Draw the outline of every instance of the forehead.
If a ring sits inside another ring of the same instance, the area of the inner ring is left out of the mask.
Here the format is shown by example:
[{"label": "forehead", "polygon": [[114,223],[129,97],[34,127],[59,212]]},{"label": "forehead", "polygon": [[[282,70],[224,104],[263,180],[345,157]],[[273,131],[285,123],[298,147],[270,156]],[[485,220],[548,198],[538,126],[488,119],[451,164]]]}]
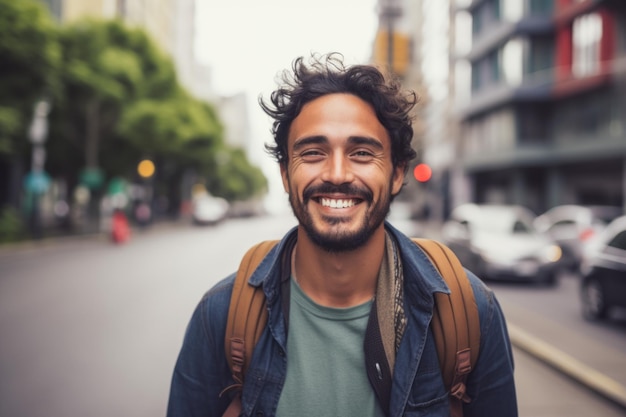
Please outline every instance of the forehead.
[{"label": "forehead", "polygon": [[305,104],[300,113],[292,122],[289,132],[289,141],[290,147],[297,139],[314,136],[321,136],[326,138],[330,141],[335,140],[344,140],[353,136],[369,137],[380,141],[384,147],[390,147],[390,142],[388,133],[377,117],[373,107],[368,103],[355,95],[343,93],[334,93],[319,97]]}]

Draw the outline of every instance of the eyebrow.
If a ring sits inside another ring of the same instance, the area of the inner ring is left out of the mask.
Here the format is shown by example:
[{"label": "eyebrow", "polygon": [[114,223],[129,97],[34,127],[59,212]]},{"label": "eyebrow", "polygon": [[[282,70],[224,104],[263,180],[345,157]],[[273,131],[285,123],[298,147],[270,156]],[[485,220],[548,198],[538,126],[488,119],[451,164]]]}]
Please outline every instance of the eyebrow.
[{"label": "eyebrow", "polygon": [[[327,137],[321,135],[299,138],[294,144],[293,150],[296,151],[308,145],[315,144],[326,144],[329,142]],[[366,145],[374,147],[380,150],[384,147],[380,141],[370,137],[358,136],[350,136],[348,139],[348,143],[354,145]]]}]

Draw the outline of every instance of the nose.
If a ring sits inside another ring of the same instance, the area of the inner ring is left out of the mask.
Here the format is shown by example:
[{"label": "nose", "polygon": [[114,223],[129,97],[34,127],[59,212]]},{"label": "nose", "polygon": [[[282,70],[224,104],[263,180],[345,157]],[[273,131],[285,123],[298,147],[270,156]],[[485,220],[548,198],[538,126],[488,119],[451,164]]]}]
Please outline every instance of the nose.
[{"label": "nose", "polygon": [[342,153],[336,152],[329,158],[323,173],[322,176],[322,181],[334,184],[341,184],[353,182],[354,177],[348,157]]}]

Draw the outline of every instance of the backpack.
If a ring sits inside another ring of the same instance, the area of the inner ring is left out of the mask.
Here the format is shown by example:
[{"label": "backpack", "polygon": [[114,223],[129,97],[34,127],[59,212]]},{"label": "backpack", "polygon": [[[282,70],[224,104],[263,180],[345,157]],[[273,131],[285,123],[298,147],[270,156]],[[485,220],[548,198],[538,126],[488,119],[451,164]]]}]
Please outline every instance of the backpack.
[{"label": "backpack", "polygon": [[[448,247],[436,241],[427,239],[412,239],[424,251],[446,282],[451,294],[435,293],[435,308],[431,325],[437,348],[440,365],[444,382],[450,393],[451,417],[461,417],[463,413],[463,404],[471,401],[465,392],[466,388],[465,381],[477,359],[480,345],[480,333],[478,311],[470,283],[460,262]],[[247,367],[255,346],[267,322],[267,311],[265,307],[265,296],[261,287],[254,287],[248,284],[248,279],[266,255],[278,242],[278,240],[261,242],[250,248],[244,256],[236,275],[229,308],[225,339],[225,352],[235,383],[222,391],[238,390],[223,417],[239,416],[241,410],[241,392]]]}]

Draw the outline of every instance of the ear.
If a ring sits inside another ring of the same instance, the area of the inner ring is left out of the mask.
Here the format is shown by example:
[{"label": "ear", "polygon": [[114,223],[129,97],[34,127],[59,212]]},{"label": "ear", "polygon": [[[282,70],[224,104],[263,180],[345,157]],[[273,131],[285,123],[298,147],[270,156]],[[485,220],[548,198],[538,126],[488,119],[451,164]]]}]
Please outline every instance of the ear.
[{"label": "ear", "polygon": [[391,190],[392,195],[397,195],[401,191],[405,178],[405,174],[404,165],[400,165],[395,167],[393,171],[392,185]]},{"label": "ear", "polygon": [[281,163],[279,164],[280,168],[280,172],[282,180],[284,191],[289,194],[289,186],[288,173],[286,163]]}]

